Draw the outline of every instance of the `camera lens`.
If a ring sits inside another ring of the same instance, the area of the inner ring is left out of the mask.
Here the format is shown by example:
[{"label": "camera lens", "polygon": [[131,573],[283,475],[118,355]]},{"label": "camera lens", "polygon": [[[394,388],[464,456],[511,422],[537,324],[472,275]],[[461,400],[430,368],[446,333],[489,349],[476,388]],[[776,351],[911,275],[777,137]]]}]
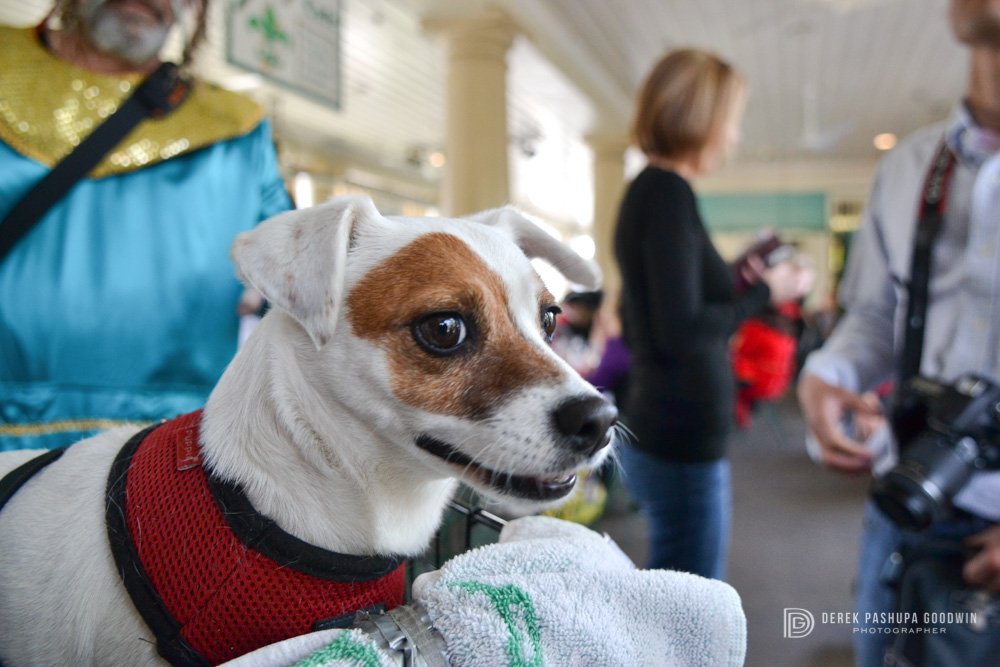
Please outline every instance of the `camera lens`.
[{"label": "camera lens", "polygon": [[947,515],[953,495],[961,489],[971,476],[978,451],[975,441],[970,438],[964,438],[953,445],[941,436],[931,436],[918,439],[905,449],[898,465],[873,483],[871,494],[874,501],[881,511],[900,527],[911,530],[921,530]]}]

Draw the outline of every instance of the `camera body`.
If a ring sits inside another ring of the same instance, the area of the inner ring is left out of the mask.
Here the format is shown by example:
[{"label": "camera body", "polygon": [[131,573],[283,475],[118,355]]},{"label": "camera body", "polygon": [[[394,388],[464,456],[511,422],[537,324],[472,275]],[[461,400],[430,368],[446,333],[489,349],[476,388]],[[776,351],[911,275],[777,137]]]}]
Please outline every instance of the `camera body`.
[{"label": "camera body", "polygon": [[921,376],[914,377],[897,389],[891,414],[891,423],[900,451],[898,464],[873,483],[871,495],[877,506],[896,524],[909,530],[920,530],[949,515],[952,500],[976,470],[1000,469],[1000,386],[980,376],[966,375],[949,385]]}]

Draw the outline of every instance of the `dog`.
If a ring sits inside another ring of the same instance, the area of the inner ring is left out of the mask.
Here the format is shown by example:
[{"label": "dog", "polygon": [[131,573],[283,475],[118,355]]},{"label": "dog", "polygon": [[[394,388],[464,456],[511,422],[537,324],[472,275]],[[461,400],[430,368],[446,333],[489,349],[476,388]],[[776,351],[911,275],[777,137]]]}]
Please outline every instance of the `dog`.
[{"label": "dog", "polygon": [[[598,466],[612,449],[617,412],[548,346],[558,308],[528,258],[543,257],[574,283],[592,289],[600,283],[597,269],[508,206],[462,219],[383,217],[368,198],[339,198],[319,206],[278,215],[236,238],[231,253],[241,279],[265,297],[272,307],[232,361],[202,410],[176,429],[177,459],[217,483],[239,491],[247,508],[216,499],[228,521],[249,511],[294,546],[281,568],[313,549],[391,566],[426,549],[459,482],[491,498],[535,509],[561,501],[573,490],[577,471]],[[152,631],[137,607],[130,570],[108,547],[129,531],[136,551],[155,540],[186,540],[191,529],[183,524],[168,537],[124,512],[120,463],[129,464],[122,445],[156,437],[165,426],[139,433],[140,427],[120,427],[77,443],[27,481],[0,512],[0,661],[5,665],[141,665],[170,661],[205,665],[214,661],[164,655],[163,637]],[[32,458],[38,451],[0,454],[0,476]],[[156,489],[152,496],[172,514],[173,493]],[[239,651],[276,639],[250,637]]]}]

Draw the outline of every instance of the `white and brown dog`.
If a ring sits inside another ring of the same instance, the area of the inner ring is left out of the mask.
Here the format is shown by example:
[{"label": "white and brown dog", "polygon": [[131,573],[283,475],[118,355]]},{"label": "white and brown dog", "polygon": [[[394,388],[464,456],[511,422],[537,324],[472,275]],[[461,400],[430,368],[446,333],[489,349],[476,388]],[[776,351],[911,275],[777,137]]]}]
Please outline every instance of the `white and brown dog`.
[{"label": "white and brown dog", "polygon": [[[535,506],[564,499],[574,487],[576,471],[599,464],[610,449],[616,411],[547,346],[558,308],[528,259],[543,256],[575,283],[593,287],[599,279],[595,268],[508,207],[464,219],[382,217],[367,198],[344,198],[313,208],[281,215],[236,239],[232,252],[241,277],[274,306],[228,368],[201,413],[136,434],[137,429],[116,429],[76,444],[22,486],[0,513],[0,658],[3,665],[157,665],[165,657],[178,664],[208,664],[279,639],[254,624],[281,614],[249,608],[258,602],[241,599],[222,612],[207,609],[222,597],[220,578],[184,570],[164,573],[147,563],[143,550],[163,548],[202,553],[206,537],[191,538],[197,523],[212,523],[215,532],[235,532],[233,562],[274,559],[282,573],[317,570],[320,578],[337,579],[322,568],[332,560],[369,573],[394,571],[399,559],[425,550],[459,481],[488,496]],[[212,518],[188,519],[177,489],[160,490],[152,473],[131,472],[155,441],[167,444],[166,471],[214,501]],[[245,586],[258,597],[277,594],[288,616],[309,605],[284,587],[250,581]],[[210,613],[235,616],[238,638],[211,624],[195,632],[185,626]],[[190,583],[194,599],[175,600],[160,588],[166,578]],[[38,453],[18,452],[0,455],[0,476]],[[151,487],[150,513],[131,507],[142,486]],[[225,635],[221,654],[198,650],[197,642]],[[152,631],[143,603],[171,617]],[[108,548],[126,537],[125,556]],[[355,587],[363,574],[341,580]],[[131,570],[151,570],[136,581]]]}]

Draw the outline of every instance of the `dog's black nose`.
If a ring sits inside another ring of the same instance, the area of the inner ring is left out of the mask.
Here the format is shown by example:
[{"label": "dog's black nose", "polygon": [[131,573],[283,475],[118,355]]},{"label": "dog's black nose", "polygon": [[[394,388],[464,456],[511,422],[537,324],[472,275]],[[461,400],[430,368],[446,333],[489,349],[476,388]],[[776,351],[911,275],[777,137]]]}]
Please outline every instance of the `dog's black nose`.
[{"label": "dog's black nose", "polygon": [[554,410],[553,416],[557,432],[563,436],[571,449],[590,456],[606,444],[608,431],[617,420],[618,412],[616,408],[603,398],[594,396],[583,396],[566,400]]}]

